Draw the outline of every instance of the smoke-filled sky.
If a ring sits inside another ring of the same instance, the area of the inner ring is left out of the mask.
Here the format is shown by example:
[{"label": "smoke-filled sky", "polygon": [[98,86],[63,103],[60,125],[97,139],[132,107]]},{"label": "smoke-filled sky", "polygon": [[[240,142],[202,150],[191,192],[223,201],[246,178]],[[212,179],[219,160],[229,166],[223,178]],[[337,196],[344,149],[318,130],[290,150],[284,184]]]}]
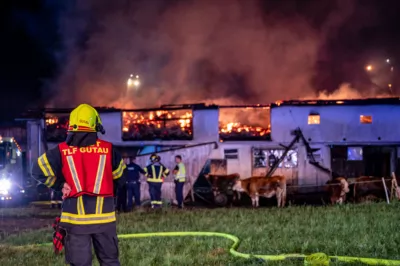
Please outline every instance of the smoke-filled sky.
[{"label": "smoke-filled sky", "polygon": [[[131,107],[153,107],[163,104],[210,102],[225,104],[248,103],[267,103],[284,99],[327,97],[360,97],[388,93],[387,82],[393,83],[392,90],[396,91],[396,83],[384,62],[388,57],[396,72],[397,44],[399,38],[397,9],[400,4],[395,0],[332,0],[328,1],[312,0],[177,0],[79,0],[62,1],[39,0],[24,4],[12,4],[6,17],[8,22],[4,28],[6,40],[1,51],[4,56],[2,86],[11,97],[3,102],[14,109],[16,105],[23,105],[18,109],[43,105],[57,107],[69,107],[85,102],[100,106]],[[130,74],[139,75],[141,84],[138,89],[127,89],[126,83]],[[364,70],[368,64],[374,65],[374,72]]]}]

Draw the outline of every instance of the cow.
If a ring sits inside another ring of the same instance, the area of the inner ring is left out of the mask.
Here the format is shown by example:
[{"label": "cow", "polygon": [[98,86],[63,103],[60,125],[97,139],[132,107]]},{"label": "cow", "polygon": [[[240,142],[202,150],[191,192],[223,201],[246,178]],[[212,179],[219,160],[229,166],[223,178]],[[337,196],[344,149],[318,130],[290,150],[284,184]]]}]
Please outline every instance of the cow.
[{"label": "cow", "polygon": [[335,204],[341,204],[345,202],[346,200],[346,194],[350,191],[348,182],[347,181],[344,177],[339,177],[337,178],[332,179],[334,180],[330,180],[326,183],[327,187],[326,188],[329,194],[329,197],[332,205]]},{"label": "cow", "polygon": [[[232,173],[234,174],[225,175],[221,175],[209,174],[205,175],[206,178],[210,183],[211,184],[214,197],[217,201],[217,197],[224,198],[229,202],[232,207],[233,201],[237,200],[237,194],[233,190],[233,186],[236,182],[236,181],[240,179],[240,175],[237,173]],[[233,193],[233,198],[231,197],[232,191]]]},{"label": "cow", "polygon": [[[385,198],[385,190],[382,182],[382,178],[376,177],[366,176],[362,176],[354,179],[353,190],[353,196],[355,202],[360,202],[368,198]],[[385,179],[385,184],[389,194],[390,193],[392,184],[392,180]],[[396,193],[395,197],[399,200],[399,193]]]},{"label": "cow", "polygon": [[248,194],[251,198],[253,207],[259,207],[259,196],[269,198],[276,196],[277,200],[277,207],[284,207],[286,202],[287,189],[286,188],[286,178],[283,176],[274,176],[270,177],[258,176],[254,176],[249,178],[241,180],[236,181],[233,190],[238,193],[244,192]]}]

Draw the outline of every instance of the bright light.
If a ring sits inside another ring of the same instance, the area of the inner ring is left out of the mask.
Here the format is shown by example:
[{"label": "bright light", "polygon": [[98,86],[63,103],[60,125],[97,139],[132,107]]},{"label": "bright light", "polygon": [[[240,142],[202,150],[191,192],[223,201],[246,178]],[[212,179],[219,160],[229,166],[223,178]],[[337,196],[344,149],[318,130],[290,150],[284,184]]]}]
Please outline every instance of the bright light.
[{"label": "bright light", "polygon": [[140,86],[139,75],[133,76],[135,75],[131,74],[129,79],[127,81],[127,87],[129,88],[133,86],[137,88],[138,87]]},{"label": "bright light", "polygon": [[6,180],[7,179],[3,179],[1,180],[0,181],[0,190],[9,190],[11,186],[11,185],[10,181]]},{"label": "bright light", "polygon": [[21,154],[20,150],[17,150],[16,153],[18,157],[22,155]]},{"label": "bright light", "polygon": [[367,71],[371,71],[373,69],[372,65],[368,65],[366,68]]},{"label": "bright light", "polygon": [[388,87],[391,88],[392,86],[392,84],[388,84]]},{"label": "bright light", "polygon": [[390,59],[386,59],[386,62],[389,63],[390,63]]}]

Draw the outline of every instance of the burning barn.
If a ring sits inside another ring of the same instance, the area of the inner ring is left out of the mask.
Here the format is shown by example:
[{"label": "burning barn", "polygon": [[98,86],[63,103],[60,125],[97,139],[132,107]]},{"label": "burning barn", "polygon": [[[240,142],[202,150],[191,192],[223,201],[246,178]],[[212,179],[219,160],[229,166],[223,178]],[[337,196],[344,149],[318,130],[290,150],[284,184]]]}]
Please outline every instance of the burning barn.
[{"label": "burning barn", "polygon": [[[180,153],[186,163],[189,181],[185,188],[185,193],[189,193],[190,189],[202,172],[218,175],[239,174],[241,178],[264,175],[284,175],[292,186],[318,187],[324,185],[332,176],[333,172],[346,177],[365,175],[386,176],[397,167],[400,127],[387,115],[400,113],[400,99],[385,99],[330,101],[292,101],[278,102],[271,105],[237,106],[221,106],[200,104],[163,106],[155,109],[127,110],[108,108],[98,108],[106,133],[102,138],[113,143],[125,155],[137,155],[139,163],[144,166],[148,163],[149,152],[160,152],[163,164],[170,168],[174,167],[174,156]],[[28,145],[30,160],[34,159],[47,148],[65,139],[69,110],[46,110],[45,117],[28,121]],[[166,180],[163,193],[174,200],[172,176]],[[148,198],[147,187],[143,183],[143,197]]]}]

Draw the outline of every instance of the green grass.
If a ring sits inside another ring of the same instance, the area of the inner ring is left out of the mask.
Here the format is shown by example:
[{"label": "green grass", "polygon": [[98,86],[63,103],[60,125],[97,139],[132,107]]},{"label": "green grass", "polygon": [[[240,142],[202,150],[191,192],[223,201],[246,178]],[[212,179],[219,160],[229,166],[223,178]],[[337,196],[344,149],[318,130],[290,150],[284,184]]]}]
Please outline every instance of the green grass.
[{"label": "green grass", "polygon": [[[240,252],[259,254],[302,253],[306,254],[321,252],[331,255],[340,255],[394,259],[400,260],[400,231],[398,226],[400,218],[400,204],[375,203],[362,205],[349,205],[330,207],[290,207],[282,209],[273,208],[247,209],[220,209],[206,210],[202,209],[178,211],[168,209],[160,213],[132,213],[119,216],[118,227],[119,234],[170,231],[210,231],[230,233],[239,237],[242,241],[239,248]],[[231,243],[227,240],[215,238],[191,237],[163,238],[120,240],[120,257],[122,265],[260,265],[259,261],[248,261],[231,257],[227,251]],[[26,249],[11,246],[47,242],[51,240],[52,229],[46,229],[10,235],[1,241],[0,254],[0,265],[65,265],[62,256],[55,257],[50,247],[30,247]],[[268,263],[268,265],[304,265],[301,261],[285,261],[276,263]],[[2,216],[13,215],[12,211]],[[32,213],[26,217],[29,223],[29,217]]]}]

